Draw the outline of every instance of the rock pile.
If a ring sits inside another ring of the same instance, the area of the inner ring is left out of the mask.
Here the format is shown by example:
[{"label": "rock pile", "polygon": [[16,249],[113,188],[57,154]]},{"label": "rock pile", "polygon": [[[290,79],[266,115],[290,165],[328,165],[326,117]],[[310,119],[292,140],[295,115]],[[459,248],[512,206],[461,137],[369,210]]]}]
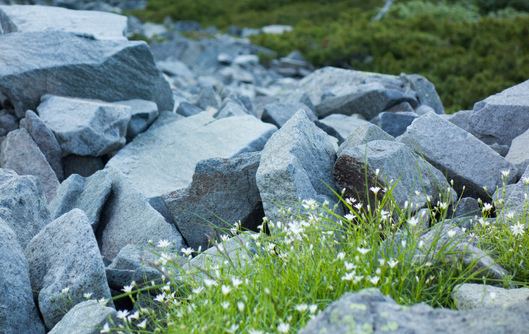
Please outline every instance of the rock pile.
[{"label": "rock pile", "polygon": [[[268,69],[259,63],[258,53],[273,53],[241,39],[219,34],[213,39],[190,40],[174,32],[164,31],[166,41],[148,44],[125,39],[125,18],[116,14],[74,11],[62,8],[33,6],[0,6],[0,210],[1,288],[7,298],[0,298],[0,333],[64,333],[83,326],[89,334],[115,312],[113,306],[83,301],[83,293],[92,293],[94,298],[108,298],[133,280],[141,281],[145,272],[154,279],[160,276],[141,261],[150,245],[166,239],[176,251],[188,247],[205,250],[219,227],[228,230],[240,222],[243,227],[254,231],[264,216],[278,217],[278,203],[289,205],[301,199],[338,202],[332,191],[345,191],[345,195],[367,200],[369,187],[401,179],[394,191],[396,203],[420,210],[427,202],[440,200],[439,192],[450,188],[447,206],[461,196],[466,198],[456,212],[463,217],[477,208],[477,197],[489,202],[502,181],[509,183],[509,204],[518,207],[524,203],[522,184],[529,181],[529,80],[475,104],[474,110],[445,115],[434,85],[419,75],[394,76],[327,67],[313,72],[298,52],[276,62]],[[373,328],[409,331],[439,328],[440,332],[473,330],[462,320],[475,318],[479,329],[491,333],[501,329],[512,332],[527,325],[527,303],[503,309],[457,312],[413,306],[407,314],[391,300],[373,291],[345,296],[307,326],[303,333],[352,330],[364,322]],[[480,256],[485,266],[489,263],[485,252],[470,245],[463,250]],[[501,266],[490,274],[497,277],[508,274]],[[410,318],[421,316],[422,325]],[[73,303],[63,303],[66,293]],[[92,16],[107,23],[103,27]],[[338,316],[343,323],[331,322]]]}]

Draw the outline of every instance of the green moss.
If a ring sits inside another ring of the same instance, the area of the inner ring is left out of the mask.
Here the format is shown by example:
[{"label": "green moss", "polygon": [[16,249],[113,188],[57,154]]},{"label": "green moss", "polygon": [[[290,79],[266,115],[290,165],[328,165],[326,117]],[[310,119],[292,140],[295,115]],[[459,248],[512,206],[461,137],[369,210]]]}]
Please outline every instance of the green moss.
[{"label": "green moss", "polygon": [[366,305],[362,304],[353,303],[351,304],[350,304],[349,308],[352,309],[357,310],[366,311],[367,309]]},{"label": "green moss", "polygon": [[381,331],[384,332],[394,331],[398,329],[399,327],[398,323],[396,322],[388,322],[388,323],[380,328]]}]

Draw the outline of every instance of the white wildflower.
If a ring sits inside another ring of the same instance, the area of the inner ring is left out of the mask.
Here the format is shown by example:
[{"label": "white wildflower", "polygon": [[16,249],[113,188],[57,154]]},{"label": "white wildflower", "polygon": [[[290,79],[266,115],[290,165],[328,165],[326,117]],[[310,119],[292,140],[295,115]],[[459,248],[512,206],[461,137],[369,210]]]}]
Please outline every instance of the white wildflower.
[{"label": "white wildflower", "polygon": [[235,277],[233,278],[232,279],[232,283],[234,287],[237,287],[243,283],[243,281]]},{"label": "white wildflower", "polygon": [[368,253],[370,250],[370,249],[359,247],[357,249],[360,253],[364,255]]},{"label": "white wildflower", "polygon": [[342,280],[346,280],[350,281],[354,279],[355,275],[355,271],[348,273],[341,277]]},{"label": "white wildflower", "polygon": [[278,332],[283,333],[288,333],[290,328],[290,325],[288,324],[282,323],[282,322],[278,325],[277,330]]},{"label": "white wildflower", "polygon": [[122,291],[126,293],[130,293],[132,290],[134,286],[132,283],[131,285],[127,285],[123,287]]},{"label": "white wildflower", "polygon": [[224,234],[220,236],[221,240],[221,241],[226,242],[229,238],[229,236],[225,234]]},{"label": "white wildflower", "polygon": [[237,306],[240,312],[244,312],[243,311],[245,307],[245,304],[243,302],[239,302],[238,301]]},{"label": "white wildflower", "polygon": [[356,268],[356,265],[353,263],[348,262],[344,262],[344,267],[345,265],[346,270],[348,270],[348,271]]},{"label": "white wildflower", "polygon": [[525,225],[524,225],[520,223],[510,226],[511,231],[514,236],[518,235],[522,235],[524,233]]},{"label": "white wildflower", "polygon": [[455,236],[457,232],[455,230],[451,230],[447,232],[447,235],[451,238]]},{"label": "white wildflower", "polygon": [[381,189],[380,187],[370,187],[369,189],[376,195]]},{"label": "white wildflower", "polygon": [[189,247],[187,248],[182,248],[181,251],[183,253],[187,256],[191,255],[193,251],[193,249]]},{"label": "white wildflower", "polygon": [[303,303],[303,304],[296,305],[295,308],[297,311],[302,312],[306,311],[307,310],[309,306],[308,305]]},{"label": "white wildflower", "polygon": [[377,285],[378,282],[380,278],[381,277],[375,276],[371,277],[369,280],[373,285]]},{"label": "white wildflower", "polygon": [[346,214],[344,217],[346,220],[351,221],[356,217],[352,214]]},{"label": "white wildflower", "polygon": [[350,205],[353,205],[356,201],[356,199],[351,197],[352,198],[349,198],[345,199],[345,202]]},{"label": "white wildflower", "polygon": [[398,263],[398,261],[393,259],[390,259],[388,262],[388,266],[389,264],[390,268],[394,268]]},{"label": "white wildflower", "polygon": [[225,330],[230,333],[235,333],[239,327],[240,326],[233,324],[235,325],[233,325],[228,329]]},{"label": "white wildflower", "polygon": [[482,212],[486,212],[491,210],[494,207],[489,203],[484,203],[483,205]]},{"label": "white wildflower", "polygon": [[223,309],[227,309],[230,305],[230,303],[226,301],[227,302],[222,302],[221,305]]},{"label": "white wildflower", "polygon": [[346,254],[345,252],[341,252],[337,254],[337,259],[339,260],[343,260],[345,258]]},{"label": "white wildflower", "polygon": [[413,217],[408,220],[408,224],[413,227],[417,225],[419,223],[419,219],[417,217]]},{"label": "white wildflower", "polygon": [[162,303],[165,299],[165,294],[161,293],[163,294],[159,294],[154,298],[154,302],[155,301]]},{"label": "white wildflower", "polygon": [[94,293],[85,293],[84,292],[83,297],[87,299],[87,300],[90,299],[93,294]]},{"label": "white wildflower", "polygon": [[318,308],[318,305],[313,305],[315,304],[309,306],[309,312],[312,314],[314,314]]},{"label": "white wildflower", "polygon": [[166,248],[170,246],[172,244],[167,240],[160,240],[157,245],[157,247],[165,249]]},{"label": "white wildflower", "polygon": [[521,182],[525,185],[529,185],[529,177],[522,177],[521,180]]},{"label": "white wildflower", "polygon": [[506,178],[507,178],[510,173],[510,170],[503,170],[505,171],[501,171],[502,176]]},{"label": "white wildflower", "polygon": [[62,295],[63,294],[68,294],[69,292],[69,287],[67,287],[61,290]]},{"label": "white wildflower", "polygon": [[125,319],[129,313],[129,311],[125,310],[118,310],[117,313],[117,318],[121,319]]},{"label": "white wildflower", "polygon": [[105,324],[100,332],[101,334],[106,333],[110,333],[110,330],[109,325],[110,324],[106,323]]},{"label": "white wildflower", "polygon": [[142,329],[145,329],[147,324],[147,319],[144,319],[143,321],[137,324],[137,328],[138,327]]},{"label": "white wildflower", "polygon": [[231,291],[231,287],[224,285],[222,285],[221,289],[223,294],[226,295]]},{"label": "white wildflower", "polygon": [[197,295],[198,295],[205,289],[202,287],[197,287],[199,288],[192,289],[192,292]]}]

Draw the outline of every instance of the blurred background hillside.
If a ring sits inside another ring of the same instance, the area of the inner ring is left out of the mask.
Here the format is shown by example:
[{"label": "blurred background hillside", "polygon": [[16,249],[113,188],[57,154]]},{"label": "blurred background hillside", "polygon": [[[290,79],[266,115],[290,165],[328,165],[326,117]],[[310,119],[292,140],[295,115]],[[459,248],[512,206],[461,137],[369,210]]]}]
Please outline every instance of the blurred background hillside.
[{"label": "blurred background hillside", "polygon": [[196,20],[204,27],[213,26],[226,31],[232,26],[256,28],[273,24],[290,25],[294,27],[292,32],[280,35],[264,34],[249,37],[253,43],[275,50],[281,56],[285,56],[295,49],[301,51],[304,57],[318,67],[330,65],[340,67],[398,75],[402,72],[421,74],[434,83],[448,113],[472,108],[474,103],[513,85],[529,79],[529,0],[395,0],[379,21],[374,18],[387,1],[383,0],[337,0],[315,1],[283,0],[149,0],[145,10],[130,12],[144,21],[163,22],[168,15],[174,20]]}]

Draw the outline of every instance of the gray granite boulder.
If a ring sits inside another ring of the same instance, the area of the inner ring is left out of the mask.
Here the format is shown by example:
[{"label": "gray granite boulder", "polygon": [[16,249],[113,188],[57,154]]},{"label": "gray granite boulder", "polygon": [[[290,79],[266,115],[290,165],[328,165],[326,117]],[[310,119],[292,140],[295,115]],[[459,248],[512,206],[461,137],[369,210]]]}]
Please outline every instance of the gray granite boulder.
[{"label": "gray granite boulder", "polygon": [[520,174],[524,172],[529,165],[529,149],[528,151],[529,143],[529,127],[528,130],[523,133],[515,138],[513,140],[510,146],[510,148],[505,158],[508,161],[513,164],[517,167]]},{"label": "gray granite boulder", "polygon": [[176,110],[177,115],[178,114],[186,117],[198,114],[204,111],[204,110],[188,102],[183,101],[185,102],[181,102]]},{"label": "gray granite boulder", "polygon": [[488,146],[466,131],[443,119],[434,113],[429,113],[418,118],[408,127],[406,132],[397,139],[407,145],[422,156],[443,173],[447,174],[447,179],[454,180],[454,188],[460,195],[465,186],[464,196],[487,198],[495,191],[496,187],[502,187],[502,171],[509,171],[506,183],[511,183],[516,177],[516,168]]},{"label": "gray granite boulder", "polygon": [[103,327],[106,323],[110,323],[110,319],[113,321],[116,327],[119,323],[116,310],[111,307],[105,306],[93,300],[88,300],[75,305],[52,329],[48,334],[62,334],[66,333],[75,334],[100,334]]},{"label": "gray granite boulder", "polygon": [[0,332],[6,334],[17,334],[21,333],[36,334],[45,334],[45,329],[34,302],[31,290],[28,262],[14,232],[1,217],[0,220],[0,255],[0,288],[2,292],[0,299]]},{"label": "gray granite boulder", "polygon": [[334,129],[339,133],[341,137],[346,138],[360,126],[370,124],[369,122],[355,116],[357,115],[349,116],[341,114],[332,114],[318,121]]},{"label": "gray granite boulder", "polygon": [[[25,253],[29,266],[32,290],[47,329],[51,329],[63,317],[64,313],[83,300],[83,293],[92,293],[95,299],[111,297],[106,278],[103,262],[95,236],[88,220],[83,211],[79,209],[75,209],[50,223],[33,238],[26,248]],[[65,288],[70,290],[66,293],[62,292]],[[69,297],[71,302],[64,299]]]},{"label": "gray granite boulder", "polygon": [[101,213],[99,226],[96,235],[101,250],[101,254],[107,257],[108,259],[113,260],[121,249],[129,244],[134,244],[148,246],[150,240],[157,242],[161,240],[167,240],[175,244],[177,250],[185,246],[182,237],[173,225],[168,223],[149,203],[145,197],[129,179],[121,172],[114,168],[106,168],[106,172],[112,183],[111,192]]},{"label": "gray granite boulder", "polygon": [[123,172],[138,188],[148,198],[155,198],[179,188],[186,187],[191,182],[196,163],[202,160],[215,157],[228,158],[242,153],[261,150],[268,139],[276,130],[275,126],[262,122],[251,115],[225,118],[216,121],[210,114],[205,112],[166,124],[160,124],[156,122],[145,132],[136,137],[132,142],[122,149],[107,163],[107,167],[113,167]]},{"label": "gray granite boulder", "polygon": [[493,203],[499,213],[501,211],[505,214],[512,212],[519,214],[526,213],[527,215],[529,207],[529,201],[526,197],[529,192],[529,168],[528,166],[519,181],[515,184],[508,185],[504,188],[500,188],[493,194]]},{"label": "gray granite boulder", "polygon": [[164,201],[178,229],[181,233],[189,247],[206,249],[211,246],[207,236],[213,237],[218,234],[229,234],[228,229],[233,227],[235,223],[240,222],[243,229],[257,230],[257,226],[261,224],[264,214],[261,200],[256,182],[256,174],[260,159],[260,153],[245,153],[229,159],[216,158],[200,161],[196,166],[192,181],[189,187],[176,190],[163,196]]},{"label": "gray granite boulder", "polygon": [[425,78],[417,74],[412,74],[410,75],[404,75],[404,77],[410,84],[411,88],[417,93],[417,97],[420,104],[429,106],[434,109],[436,114],[444,114],[444,108],[442,103],[437,92],[436,92],[434,84]]},{"label": "gray granite boulder", "polygon": [[45,6],[37,6],[13,5],[11,6],[0,6],[0,25],[4,33],[22,32],[57,31],[73,33],[80,36],[101,40],[126,40],[125,33],[127,26],[127,17],[110,13],[102,12],[71,10],[64,8]]},{"label": "gray granite boulder", "polygon": [[11,131],[3,141],[0,146],[0,167],[14,170],[20,175],[33,175],[38,177],[42,186],[48,202],[52,200],[59,185],[59,182],[56,175],[43,154],[26,129],[22,128],[17,130]]},{"label": "gray granite boulder", "polygon": [[314,112],[315,111],[315,107],[311,99],[307,93],[300,89],[296,89],[288,92],[282,95],[278,95],[279,101],[281,103],[287,104],[292,103],[302,103],[306,105],[308,107]]},{"label": "gray granite boulder", "polygon": [[349,147],[353,147],[359,145],[365,145],[369,142],[377,140],[392,141],[396,139],[387,133],[379,127],[369,122],[364,121],[355,124],[355,127],[345,139],[345,140],[340,146],[337,151],[338,156],[344,148]]},{"label": "gray granite boulder", "polygon": [[245,107],[237,103],[230,100],[226,102],[225,102],[215,116],[215,118],[219,119],[228,117],[237,116],[243,116],[248,115],[248,113]]},{"label": "gray granite boulder", "polygon": [[40,117],[30,110],[27,110],[25,116],[25,121],[24,126],[40,149],[46,158],[51,168],[52,168],[61,183],[64,178],[62,163],[62,150],[54,134],[53,133],[40,118]]},{"label": "gray granite boulder", "polygon": [[[478,247],[476,240],[470,237],[459,227],[448,224],[439,224],[419,238],[424,244],[420,250],[430,262],[436,262],[441,261],[449,266],[461,263],[465,267],[471,267],[471,271],[492,279],[501,280],[505,279],[510,273],[494,261],[488,254]],[[445,253],[441,260],[439,254]]]},{"label": "gray granite boulder", "polygon": [[74,174],[69,177],[59,186],[56,196],[48,205],[52,220],[58,218],[73,209],[78,208],[84,211],[94,231],[96,231],[99,224],[99,220],[102,209],[110,193],[111,187],[111,181],[105,170],[99,171],[87,178]]},{"label": "gray granite boulder", "polygon": [[465,217],[472,217],[477,215],[480,216],[481,214],[481,209],[478,202],[475,198],[468,197],[464,197],[457,201],[456,206],[452,208],[454,218]]},{"label": "gray granite boulder", "polygon": [[0,216],[9,226],[15,233],[20,246],[24,249],[31,239],[43,228],[51,221],[49,212],[47,208],[47,202],[39,181],[37,177],[33,176],[20,176],[14,171],[7,169],[0,169]]},{"label": "gray granite boulder", "polygon": [[[439,200],[439,192],[445,193],[450,186],[441,172],[413,152],[410,148],[403,144],[395,141],[375,140],[367,143],[354,146],[347,146],[346,143],[342,144],[333,172],[338,189],[346,189],[345,198],[352,197],[363,203],[374,203],[375,195],[369,188],[374,187],[391,187],[390,181],[397,182],[392,192],[392,196],[397,206],[403,209],[405,202],[409,202],[411,207],[424,207],[427,203],[427,195],[434,204]],[[457,198],[452,189],[448,201],[453,202]],[[379,199],[383,196],[381,190],[377,195]]]},{"label": "gray granite boulder", "polygon": [[212,107],[216,109],[219,109],[221,102],[220,96],[215,92],[212,86],[207,86],[201,89],[196,105],[198,106],[198,107],[204,110],[208,107]]},{"label": "gray granite boulder", "polygon": [[149,101],[137,99],[122,101],[115,102],[115,104],[125,105],[131,108],[131,116],[130,121],[127,128],[127,136],[126,134],[127,142],[131,140],[140,133],[146,130],[156,119],[159,115],[158,106],[153,101]]},{"label": "gray granite boulder", "polygon": [[5,136],[9,132],[18,128],[18,122],[16,117],[8,112],[7,110],[3,109],[1,110],[0,111],[0,136]]},{"label": "gray granite boulder", "polygon": [[419,117],[418,115],[412,112],[383,112],[379,114],[380,120],[380,128],[393,137],[397,137],[401,135],[405,132],[407,128],[415,119]]},{"label": "gray granite boulder", "polygon": [[460,310],[464,310],[480,308],[493,306],[506,307],[511,304],[522,302],[529,300],[529,288],[508,289],[482,284],[465,283],[458,286],[454,289],[452,296],[456,303],[457,308]]},{"label": "gray granite boulder", "polygon": [[[63,32],[28,32],[0,35],[0,56],[3,60],[0,64],[0,91],[14,107],[18,117],[23,117],[27,109],[35,110],[39,103],[42,95],[46,94],[103,100],[111,102],[132,99],[142,99],[155,101],[161,110],[172,110],[174,103],[170,86],[155,66],[149,46],[145,42],[131,41],[123,41],[95,40]],[[13,53],[14,48],[17,52]]]},{"label": "gray granite boulder", "polygon": [[304,111],[300,110],[277,132],[270,138],[262,152],[260,165],[257,171],[257,183],[263,204],[266,216],[274,219],[278,217],[278,207],[277,203],[288,206],[299,200],[306,200],[313,199],[321,203],[327,200],[332,204],[337,201],[332,190],[335,188],[332,173],[332,169],[336,158],[336,154],[329,136],[310,121]]},{"label": "gray granite boulder", "polygon": [[331,97],[316,105],[316,113],[319,118],[325,117],[331,114],[336,113],[350,115],[358,113],[367,119],[372,119],[379,113],[393,106],[402,102],[407,102],[416,106],[417,102],[414,97],[396,89],[388,89],[379,83],[370,83],[357,86],[345,95]]},{"label": "gray granite boulder", "polygon": [[308,106],[302,103],[277,103],[275,104],[270,104],[266,106],[263,113],[261,117],[262,121],[274,124],[278,127],[282,127],[290,118],[300,110],[304,110],[309,120],[313,121],[317,121],[318,117],[314,113]]},{"label": "gray granite boulder", "polygon": [[511,145],[512,140],[526,131],[529,127],[529,80],[507,89],[497,94],[490,96],[484,100],[476,103],[474,106],[470,122],[472,129],[472,133],[478,138],[488,144],[497,143],[503,145]]},{"label": "gray granite boulder", "polygon": [[[138,269],[142,270],[149,266],[149,262],[156,263],[159,259],[160,249],[154,250],[152,246],[146,247],[133,244],[129,244],[122,248],[111,263],[106,269],[107,280],[110,288],[121,292],[123,287],[130,284],[134,279],[134,275]],[[174,246],[171,246],[167,249],[174,250]],[[160,273],[156,270],[159,278]]]},{"label": "gray granite boulder", "polygon": [[525,301],[503,308],[487,308],[465,311],[457,311],[445,309],[435,309],[425,304],[420,304],[412,306],[400,306],[392,298],[383,295],[378,289],[365,289],[355,293],[346,293],[339,300],[334,302],[312,320],[298,333],[303,334],[312,334],[331,333],[335,334],[358,333],[371,333],[375,334],[390,333],[400,334],[417,333],[460,334],[474,333],[495,334],[499,333],[512,334],[525,332],[529,324],[529,302]]},{"label": "gray granite boulder", "polygon": [[49,95],[44,95],[37,110],[42,120],[55,135],[64,155],[73,154],[84,156],[100,156],[118,150],[124,146],[126,141],[127,128],[131,119],[131,107],[123,105],[106,103],[102,101],[72,98]]}]

